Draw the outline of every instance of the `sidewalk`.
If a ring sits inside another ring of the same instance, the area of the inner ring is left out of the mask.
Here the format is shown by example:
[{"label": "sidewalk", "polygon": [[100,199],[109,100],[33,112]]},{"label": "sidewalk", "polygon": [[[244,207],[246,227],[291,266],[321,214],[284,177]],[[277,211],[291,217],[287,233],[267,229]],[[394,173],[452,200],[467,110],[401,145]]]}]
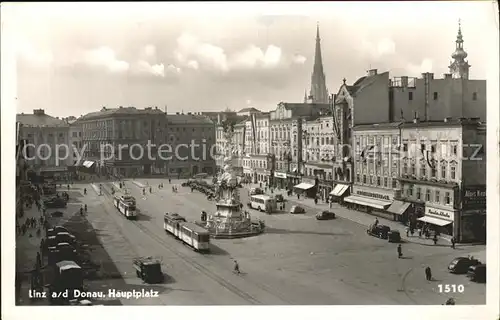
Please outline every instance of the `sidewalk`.
[{"label": "sidewalk", "polygon": [[[401,236],[404,241],[407,242],[428,246],[450,247],[451,245],[450,240],[443,238],[439,238],[437,243],[435,246],[432,239],[427,239],[424,237],[419,237],[418,234],[414,236],[406,236],[406,226],[396,221],[390,220],[381,216],[373,215],[343,207],[337,203],[333,203],[331,209],[337,216],[354,222],[367,228],[374,223],[376,217],[381,223],[390,227],[391,229],[400,231]],[[296,195],[288,196],[285,190],[274,189],[274,194],[281,194],[293,205],[300,205],[313,212],[314,213],[321,210],[330,210],[329,204],[319,200],[317,205],[315,204],[313,199],[301,197],[299,200]],[[462,247],[478,245],[485,245],[482,243],[465,243],[463,244],[457,243],[455,247]],[[244,185],[244,188],[249,189],[260,186],[257,184],[251,184],[247,185]]]}]

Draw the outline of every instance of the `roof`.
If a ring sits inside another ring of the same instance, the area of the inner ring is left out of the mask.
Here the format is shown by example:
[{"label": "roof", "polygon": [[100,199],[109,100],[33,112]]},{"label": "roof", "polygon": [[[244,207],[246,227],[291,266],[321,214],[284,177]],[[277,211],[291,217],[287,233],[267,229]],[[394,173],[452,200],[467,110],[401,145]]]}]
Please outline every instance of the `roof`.
[{"label": "roof", "polygon": [[202,115],[188,114],[169,114],[165,117],[167,117],[167,123],[170,124],[174,125],[191,124],[199,124],[212,125],[214,124],[211,119],[206,116]]},{"label": "roof", "polygon": [[366,87],[369,86],[374,83],[383,78],[387,78],[387,80],[389,76],[389,72],[382,72],[384,73],[379,73],[369,76],[365,76],[361,77],[355,81],[353,85],[344,85],[351,96],[354,95],[362,90]]},{"label": "roof", "polygon": [[467,119],[453,119],[445,121],[442,120],[438,121],[420,121],[416,123],[412,121],[404,121],[385,123],[366,124],[362,124],[354,126],[353,130],[356,131],[368,130],[385,129],[395,129],[399,127],[403,128],[430,127],[446,127],[469,126],[476,126],[479,128],[483,128],[485,125],[485,123],[474,119]]},{"label": "roof", "polygon": [[123,116],[156,114],[160,115],[165,113],[161,110],[156,108],[154,109],[152,108],[138,109],[134,107],[129,107],[109,108],[103,107],[100,111],[94,112],[89,113],[78,119],[81,120],[85,120],[116,116]]},{"label": "roof", "polygon": [[16,120],[24,126],[30,126],[34,127],[38,126],[55,127],[67,127],[68,123],[64,120],[53,117],[46,114],[16,114]]},{"label": "roof", "polygon": [[401,122],[380,123],[370,124],[363,124],[354,126],[353,130],[356,131],[370,130],[385,129],[396,129],[400,127],[403,123],[403,122],[399,121]]},{"label": "roof", "polygon": [[245,108],[240,110],[239,112],[238,110],[238,113],[247,112],[251,112],[260,113],[261,111],[255,108],[251,107],[247,108]]},{"label": "roof", "polygon": [[208,230],[202,227],[190,222],[184,222],[181,227],[185,227],[190,230],[199,233],[204,233],[208,234]]},{"label": "roof", "polygon": [[63,260],[65,261],[61,261],[56,264],[61,270],[77,269],[81,269],[81,267],[73,261]]}]

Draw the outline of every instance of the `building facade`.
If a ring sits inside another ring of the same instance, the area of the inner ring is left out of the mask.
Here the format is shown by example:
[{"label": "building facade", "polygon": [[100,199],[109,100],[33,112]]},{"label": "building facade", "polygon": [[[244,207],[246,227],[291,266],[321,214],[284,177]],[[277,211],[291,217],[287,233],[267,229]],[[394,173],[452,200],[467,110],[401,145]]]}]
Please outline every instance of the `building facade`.
[{"label": "building facade", "polygon": [[[112,109],[104,107],[100,111],[87,114],[79,119],[82,127],[83,144],[85,145],[84,160],[92,164],[98,174],[130,177],[143,174],[166,173],[167,163],[158,156],[157,146],[166,143],[168,138],[165,113],[157,108],[138,109],[134,107],[121,107]],[[148,149],[152,156],[148,156]]]},{"label": "building facade", "polygon": [[463,119],[448,119],[444,121],[427,123],[419,122],[405,124],[402,128],[401,135],[402,149],[401,196],[404,201],[419,204],[421,210],[412,218],[429,224],[444,236],[453,237],[462,242],[473,241],[484,241],[486,234],[486,147],[486,126],[477,119]]},{"label": "building facade", "polygon": [[69,140],[69,127],[68,123],[61,119],[47,115],[43,109],[35,109],[32,114],[17,114],[16,118],[19,125],[19,131],[20,139],[24,140],[29,146],[25,148],[27,157],[25,158],[28,172],[32,172],[39,175],[58,177],[64,177],[68,174],[67,170],[70,159],[71,150]]},{"label": "building facade", "polygon": [[189,113],[185,114],[178,113],[166,115],[166,125],[167,144],[171,147],[172,153],[171,160],[165,161],[166,171],[168,176],[191,177],[200,173],[205,173],[212,175],[216,173],[216,157],[215,153],[216,147],[216,130],[213,122],[207,117],[202,115]]}]

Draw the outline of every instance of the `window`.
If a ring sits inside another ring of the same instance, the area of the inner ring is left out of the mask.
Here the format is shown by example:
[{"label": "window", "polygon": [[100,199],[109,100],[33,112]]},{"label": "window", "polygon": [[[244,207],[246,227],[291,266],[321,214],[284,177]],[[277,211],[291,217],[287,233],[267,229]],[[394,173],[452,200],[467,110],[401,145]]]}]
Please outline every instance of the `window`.
[{"label": "window", "polygon": [[416,197],[419,201],[421,198],[421,188],[419,187],[417,187],[416,193]]},{"label": "window", "polygon": [[388,187],[388,179],[386,176],[384,179],[384,187]]},{"label": "window", "polygon": [[472,96],[472,98],[475,102],[477,99],[477,94],[475,91]]},{"label": "window", "polygon": [[433,98],[434,100],[438,100],[438,92],[434,92],[433,94]]},{"label": "window", "polygon": [[436,203],[440,203],[440,192],[441,191],[437,190],[435,192],[435,201]]},{"label": "window", "polygon": [[413,100],[413,92],[409,92],[409,93],[408,97],[410,101]]},{"label": "window", "polygon": [[432,178],[436,178],[436,170],[437,172],[436,168],[431,168],[431,176]]},{"label": "window", "polygon": [[408,196],[411,196],[409,197],[413,196],[413,187],[409,187],[408,190]]},{"label": "window", "polygon": [[450,192],[446,192],[445,195],[445,204],[448,205],[449,205],[451,201],[450,196]]},{"label": "window", "polygon": [[421,175],[424,179],[426,176],[426,168],[425,163],[422,163],[421,170]]},{"label": "window", "polygon": [[377,177],[377,186],[380,186],[381,184],[381,178],[379,177]]},{"label": "window", "polygon": [[426,149],[426,145],[422,143],[421,146],[421,151],[425,151]]},{"label": "window", "polygon": [[370,184],[373,184],[374,183],[373,176],[370,176]]},{"label": "window", "polygon": [[408,164],[405,162],[403,165],[403,172],[404,174],[408,174]]},{"label": "window", "polygon": [[405,143],[403,145],[403,151],[406,152],[408,151],[408,145],[409,144]]},{"label": "window", "polygon": [[431,194],[431,190],[429,189],[427,189],[426,192],[425,201],[430,201]]},{"label": "window", "polygon": [[451,166],[451,179],[454,179],[452,180],[456,179],[456,168],[455,166]]},{"label": "window", "polygon": [[357,174],[356,177],[357,182],[360,182],[360,174]]},{"label": "window", "polygon": [[416,167],[414,163],[412,163],[411,166],[411,174],[414,175],[416,174]]},{"label": "window", "polygon": [[432,144],[431,147],[431,153],[436,153],[436,144]]},{"label": "window", "polygon": [[457,145],[453,145],[452,148],[453,155],[457,155]]},{"label": "window", "polygon": [[397,187],[397,180],[393,178],[392,181],[392,188],[396,189]]},{"label": "window", "polygon": [[72,137],[77,137],[77,132],[72,132]]},{"label": "window", "polygon": [[367,183],[366,175],[363,175],[363,183],[367,184],[365,183]]},{"label": "window", "polygon": [[441,175],[442,179],[446,179],[446,169],[447,169],[445,164],[442,164],[441,167]]}]

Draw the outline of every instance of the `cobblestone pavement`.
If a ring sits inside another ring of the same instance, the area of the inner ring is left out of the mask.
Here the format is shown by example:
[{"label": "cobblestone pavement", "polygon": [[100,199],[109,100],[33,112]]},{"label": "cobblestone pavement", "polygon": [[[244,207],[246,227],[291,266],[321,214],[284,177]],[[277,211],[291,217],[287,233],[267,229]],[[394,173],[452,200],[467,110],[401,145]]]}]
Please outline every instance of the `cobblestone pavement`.
[{"label": "cobblestone pavement", "polygon": [[[266,224],[266,233],[256,237],[230,240],[213,240],[213,254],[204,256],[193,253],[192,258],[264,304],[441,304],[450,296],[439,292],[439,284],[464,284],[464,293],[452,295],[458,303],[467,304],[485,303],[485,284],[470,283],[464,276],[450,275],[446,269],[447,263],[457,256],[473,255],[480,258],[485,251],[483,246],[461,247],[454,250],[447,246],[424,246],[414,243],[403,243],[404,259],[397,259],[396,245],[367,235],[365,224],[345,219],[318,222],[313,216],[321,207],[309,208],[306,215],[292,215],[285,212],[269,215],[251,210],[252,218],[262,218]],[[199,220],[201,211],[213,212],[215,208],[214,202],[209,202],[203,194],[180,187],[181,181],[173,180],[172,184],[179,185],[179,192],[173,194],[167,179],[143,179],[126,185],[137,200],[141,215],[138,223],[147,227],[148,231],[157,234],[162,233],[163,212],[177,212],[192,221]],[[231,272],[232,258],[236,258],[245,274],[239,278]],[[427,264],[431,267],[437,281],[426,282],[422,270]],[[167,236],[163,236],[175,250],[185,253],[188,249]],[[137,184],[151,185],[154,192],[142,197],[142,190]],[[243,204],[249,199],[244,187],[240,191]],[[205,298],[197,301],[203,304],[214,303]],[[164,182],[165,188],[158,190],[159,182]],[[370,216],[366,222],[371,223],[374,218]]]}]

